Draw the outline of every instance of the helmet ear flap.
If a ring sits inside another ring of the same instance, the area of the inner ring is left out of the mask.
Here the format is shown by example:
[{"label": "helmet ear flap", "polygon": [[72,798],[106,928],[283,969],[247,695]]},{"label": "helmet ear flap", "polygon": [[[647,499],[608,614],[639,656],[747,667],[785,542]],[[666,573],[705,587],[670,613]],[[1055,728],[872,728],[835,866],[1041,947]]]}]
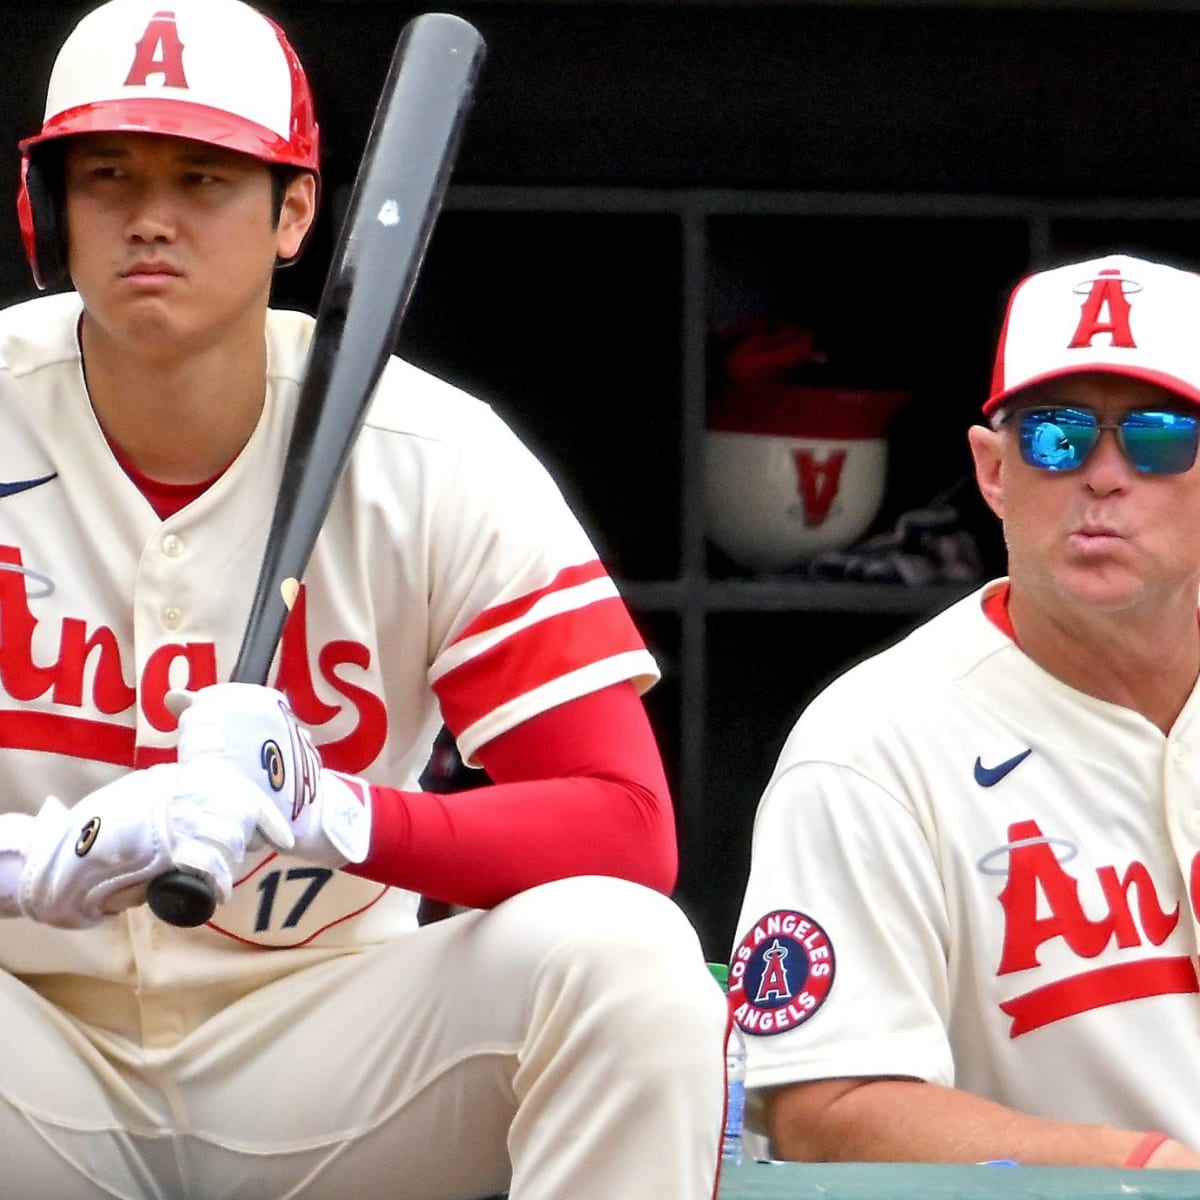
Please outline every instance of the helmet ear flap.
[{"label": "helmet ear flap", "polygon": [[44,290],[69,282],[62,200],[61,171],[55,154],[40,153],[24,155],[17,206],[19,222],[27,258],[38,288]]}]

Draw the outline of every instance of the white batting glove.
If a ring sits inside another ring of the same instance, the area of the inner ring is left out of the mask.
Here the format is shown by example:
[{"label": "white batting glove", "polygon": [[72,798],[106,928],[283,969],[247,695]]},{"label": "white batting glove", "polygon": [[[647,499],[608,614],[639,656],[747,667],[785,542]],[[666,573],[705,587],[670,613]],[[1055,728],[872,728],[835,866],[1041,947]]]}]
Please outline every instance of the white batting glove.
[{"label": "white batting glove", "polygon": [[[307,730],[298,722],[282,692],[255,684],[221,683],[193,692],[171,691],[166,704],[179,715],[178,761],[185,764],[216,756],[233,766],[245,778],[257,785],[285,820],[295,841],[291,852],[315,864],[337,868],[366,860],[372,822],[368,786],[323,767]],[[289,850],[277,842],[265,827],[262,835],[279,850]]]},{"label": "white batting glove", "polygon": [[[69,809],[54,797],[47,798],[37,815],[7,814],[0,819],[0,913],[25,916],[60,928],[84,928],[145,901],[147,884],[160,873],[176,868],[208,877],[223,903],[231,897],[233,875],[258,827],[279,815],[235,772],[219,761],[184,767],[171,763],[131,772],[94,791]],[[274,835],[286,838],[289,830],[279,821]]]}]

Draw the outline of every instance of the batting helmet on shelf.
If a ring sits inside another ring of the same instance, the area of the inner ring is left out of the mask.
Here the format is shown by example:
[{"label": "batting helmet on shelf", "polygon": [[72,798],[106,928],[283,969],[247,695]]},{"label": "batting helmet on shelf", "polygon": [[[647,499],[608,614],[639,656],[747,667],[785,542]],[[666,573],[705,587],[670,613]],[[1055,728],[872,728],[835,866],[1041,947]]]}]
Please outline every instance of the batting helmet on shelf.
[{"label": "batting helmet on shelf", "polygon": [[831,383],[827,360],[812,330],[788,320],[767,317],[737,322],[719,331],[715,340],[722,366],[708,403],[705,454],[706,531],[710,540],[734,563],[751,572],[772,572],[802,566],[822,552],[847,547],[869,528],[883,502],[888,453],[886,425],[893,412],[911,398],[908,391]]},{"label": "batting helmet on shelf", "polygon": [[142,132],[182,137],[246,154],[271,164],[319,173],[319,138],[311,92],[302,65],[282,30],[272,20],[238,0],[136,0],[110,0],[83,17],[62,45],[51,72],[42,129],[20,143],[22,168],[17,210],[26,253],[39,288],[66,281],[66,263],[58,157],[48,151],[62,138],[96,132]]}]

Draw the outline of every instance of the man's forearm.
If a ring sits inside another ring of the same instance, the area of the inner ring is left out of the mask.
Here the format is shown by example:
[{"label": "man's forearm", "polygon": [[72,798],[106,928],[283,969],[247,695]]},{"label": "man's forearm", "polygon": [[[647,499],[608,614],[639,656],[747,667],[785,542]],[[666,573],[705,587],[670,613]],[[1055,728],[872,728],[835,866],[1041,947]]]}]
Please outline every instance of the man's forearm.
[{"label": "man's forearm", "polygon": [[[1123,1166],[1146,1132],[1103,1125],[1048,1120],[1022,1113],[958,1089],[907,1079],[824,1080],[776,1089],[766,1094],[766,1110],[775,1156],[808,1161],[898,1161],[975,1163],[993,1159],[1011,1159],[1031,1165]],[[1200,1169],[1200,1155],[1170,1141],[1154,1151],[1147,1166]]]}]

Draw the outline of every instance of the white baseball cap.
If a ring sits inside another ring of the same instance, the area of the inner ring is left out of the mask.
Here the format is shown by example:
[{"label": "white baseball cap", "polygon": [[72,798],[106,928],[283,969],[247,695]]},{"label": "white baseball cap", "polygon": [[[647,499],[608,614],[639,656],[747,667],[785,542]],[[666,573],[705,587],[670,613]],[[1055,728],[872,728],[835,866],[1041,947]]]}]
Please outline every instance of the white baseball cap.
[{"label": "white baseball cap", "polygon": [[998,344],[990,395],[982,409],[989,415],[1017,392],[1048,380],[1086,372],[1126,375],[1158,385],[1200,406],[1200,273],[1130,256],[1117,254],[1037,272],[1023,279],[1012,291]]}]

